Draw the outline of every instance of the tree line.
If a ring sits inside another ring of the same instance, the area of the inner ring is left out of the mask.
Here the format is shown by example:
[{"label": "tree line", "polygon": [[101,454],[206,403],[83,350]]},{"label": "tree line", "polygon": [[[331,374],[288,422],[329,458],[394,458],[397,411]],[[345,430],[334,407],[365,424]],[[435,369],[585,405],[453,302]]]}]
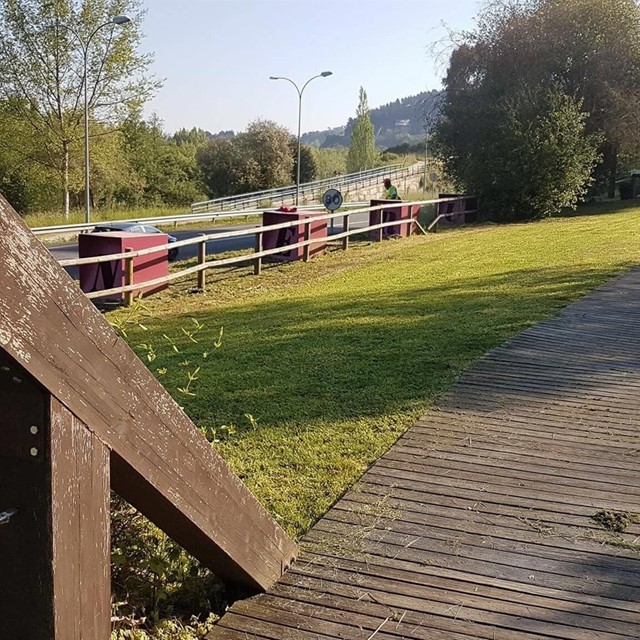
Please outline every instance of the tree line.
[{"label": "tree line", "polygon": [[546,217],[589,196],[602,193],[613,199],[622,168],[632,167],[640,156],[640,9],[634,0],[491,0],[477,19],[477,29],[453,36],[448,44],[453,46],[445,82],[446,89],[432,142],[448,173],[460,190],[479,196],[485,217],[500,221]]},{"label": "tree line", "polygon": [[[89,124],[91,183],[89,196],[95,208],[183,206],[199,200],[291,185],[296,179],[297,141],[286,129],[273,122],[256,120],[242,133],[226,132],[218,137],[196,128],[166,135],[158,118],[143,119],[142,108],[162,83],[150,73],[151,55],[139,53],[144,12],[141,0],[0,0],[0,190],[20,213],[62,210],[68,218],[71,208],[80,208],[85,198],[84,169],[85,113],[84,94],[86,89]],[[301,181],[305,182],[345,172],[347,165],[346,151],[313,150],[304,145],[301,150]],[[128,20],[112,20],[116,16],[127,16]],[[362,168],[351,159],[348,166]]]}]

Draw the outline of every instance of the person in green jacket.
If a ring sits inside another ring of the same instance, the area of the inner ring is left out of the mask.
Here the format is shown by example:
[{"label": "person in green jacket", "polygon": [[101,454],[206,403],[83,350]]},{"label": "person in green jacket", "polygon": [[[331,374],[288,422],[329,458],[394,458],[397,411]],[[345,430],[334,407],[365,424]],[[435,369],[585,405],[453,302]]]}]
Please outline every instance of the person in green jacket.
[{"label": "person in green jacket", "polygon": [[385,199],[392,200],[400,200],[397,189],[396,187],[392,185],[390,178],[385,178],[383,183],[385,188]]}]

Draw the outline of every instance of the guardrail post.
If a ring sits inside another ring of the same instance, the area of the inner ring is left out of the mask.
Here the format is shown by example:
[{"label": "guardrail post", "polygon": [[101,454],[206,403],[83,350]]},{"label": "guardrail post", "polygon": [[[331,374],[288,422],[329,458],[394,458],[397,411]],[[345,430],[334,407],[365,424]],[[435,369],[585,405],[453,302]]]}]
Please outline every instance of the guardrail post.
[{"label": "guardrail post", "polygon": [[[377,241],[382,243],[384,230],[382,227],[378,229],[378,237]],[[384,221],[384,211],[383,209],[379,209],[379,222],[381,225]]]},{"label": "guardrail post", "polygon": [[[345,214],[343,217],[343,232],[346,233],[349,231],[349,214]],[[343,249],[344,251],[348,250],[349,246],[349,236],[345,236],[343,239]]]},{"label": "guardrail post", "polygon": [[[304,220],[305,229],[304,227],[304,238],[305,242],[309,242],[311,237],[311,217]],[[305,244],[303,250],[303,259],[305,262],[309,261],[310,253],[310,244]]]},{"label": "guardrail post", "polygon": [[[134,281],[134,266],[133,257],[127,257],[124,259],[125,263],[125,286],[133,285]],[[124,305],[128,307],[133,304],[134,296],[134,290],[130,290],[125,292],[124,297]],[[133,248],[125,248],[125,252],[128,253],[133,252]]]},{"label": "guardrail post", "polygon": [[[198,246],[198,265],[202,266],[206,264],[206,240],[202,240]],[[202,269],[198,271],[197,286],[199,290],[204,292],[206,288],[206,271],[203,267]]]},{"label": "guardrail post", "polygon": [[254,267],[254,275],[261,275],[262,265],[262,258],[259,254],[263,251],[263,233],[260,229],[256,234],[255,239],[255,253],[259,255],[255,258]]}]

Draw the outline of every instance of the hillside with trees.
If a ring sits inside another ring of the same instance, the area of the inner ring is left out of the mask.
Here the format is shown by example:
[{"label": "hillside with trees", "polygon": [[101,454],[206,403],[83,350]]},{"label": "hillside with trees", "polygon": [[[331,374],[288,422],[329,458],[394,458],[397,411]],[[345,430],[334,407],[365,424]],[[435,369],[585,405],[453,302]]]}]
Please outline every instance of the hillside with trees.
[{"label": "hillside with trees", "polygon": [[[442,93],[434,90],[406,97],[370,110],[370,116],[374,131],[376,146],[380,148],[387,148],[405,144],[414,144],[424,140],[426,130],[430,129],[437,112]],[[311,132],[302,135],[302,141],[308,145],[320,148],[350,147],[351,135],[357,119],[352,116],[343,127]]]}]

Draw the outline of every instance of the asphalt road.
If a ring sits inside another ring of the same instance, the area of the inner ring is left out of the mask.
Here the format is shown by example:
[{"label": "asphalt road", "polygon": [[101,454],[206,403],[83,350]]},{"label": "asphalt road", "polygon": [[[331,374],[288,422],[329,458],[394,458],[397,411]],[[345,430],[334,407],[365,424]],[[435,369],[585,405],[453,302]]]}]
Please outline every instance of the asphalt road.
[{"label": "asphalt road", "polygon": [[[255,242],[253,234],[243,237],[207,241],[207,254],[213,254],[252,248]],[[219,226],[194,230],[172,231],[170,234],[181,240],[212,234],[220,234],[229,231],[254,228],[256,225],[236,225],[224,227]],[[60,245],[50,245],[49,248],[54,257],[58,260],[73,259],[78,257],[78,243],[68,244]],[[178,260],[185,260],[197,256],[198,244],[189,245],[179,248]],[[368,217],[366,213],[353,215],[349,227],[354,228],[366,225]],[[342,219],[338,218],[330,232],[339,233],[342,229]],[[77,267],[67,267],[67,271],[75,278],[79,277]]]}]

